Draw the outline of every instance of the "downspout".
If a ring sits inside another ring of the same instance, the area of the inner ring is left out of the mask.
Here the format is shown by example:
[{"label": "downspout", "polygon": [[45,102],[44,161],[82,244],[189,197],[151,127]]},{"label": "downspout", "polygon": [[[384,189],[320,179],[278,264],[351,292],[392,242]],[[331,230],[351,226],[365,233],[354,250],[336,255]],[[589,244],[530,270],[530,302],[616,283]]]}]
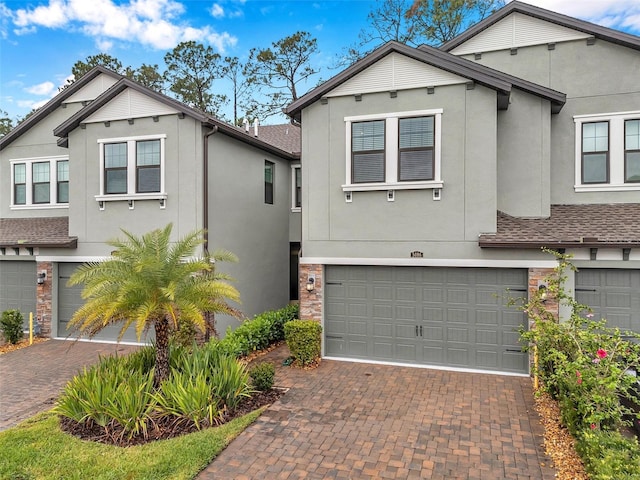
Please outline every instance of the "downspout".
[{"label": "downspout", "polygon": [[204,240],[203,245],[205,255],[208,255],[208,245],[209,241],[208,224],[209,187],[208,184],[209,171],[208,164],[209,155],[208,142],[209,137],[218,132],[218,126],[214,125],[210,131],[204,133],[203,140],[203,228],[204,232],[203,236]]}]

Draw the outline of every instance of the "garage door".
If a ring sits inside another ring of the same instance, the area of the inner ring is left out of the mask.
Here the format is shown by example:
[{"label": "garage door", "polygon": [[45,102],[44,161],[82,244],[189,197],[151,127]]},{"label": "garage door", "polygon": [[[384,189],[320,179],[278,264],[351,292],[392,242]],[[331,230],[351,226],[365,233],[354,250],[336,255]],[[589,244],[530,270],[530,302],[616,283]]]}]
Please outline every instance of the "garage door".
[{"label": "garage door", "polygon": [[20,261],[10,260],[8,261],[0,261],[0,313],[6,310],[12,309],[16,309],[21,311],[24,317],[24,328],[28,328],[29,312],[36,314],[36,262],[32,261]]},{"label": "garage door", "polygon": [[[82,285],[67,286],[67,282],[80,263],[58,263],[58,337],[65,338],[74,338],[78,336],[77,332],[67,330],[68,322],[78,308],[85,303],[81,296]],[[119,325],[112,325],[107,327],[93,337],[94,340],[101,341],[117,341],[120,330]],[[124,342],[138,342],[133,326],[126,332],[121,341]]]},{"label": "garage door", "polygon": [[526,323],[525,315],[515,308],[506,306],[506,288],[511,289],[511,296],[526,297],[527,270],[509,269],[345,266],[327,266],[325,285],[325,355],[339,357],[521,373],[528,372],[528,357],[521,349],[518,330]]},{"label": "garage door", "polygon": [[605,318],[610,326],[618,327],[622,330],[631,330],[640,333],[640,270],[602,269],[581,269],[576,273],[575,288],[576,301],[589,306],[594,310],[595,319]]}]

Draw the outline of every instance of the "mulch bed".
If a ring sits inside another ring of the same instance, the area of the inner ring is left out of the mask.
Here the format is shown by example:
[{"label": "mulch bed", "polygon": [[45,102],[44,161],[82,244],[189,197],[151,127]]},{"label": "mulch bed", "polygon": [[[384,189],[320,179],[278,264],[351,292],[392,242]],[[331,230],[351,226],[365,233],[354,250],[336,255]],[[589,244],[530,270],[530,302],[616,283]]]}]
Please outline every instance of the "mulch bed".
[{"label": "mulch bed", "polygon": [[[28,338],[21,340],[16,344],[6,343],[0,345],[0,355],[17,350],[28,347],[30,346]],[[48,338],[34,337],[33,341],[33,345],[45,342],[49,340]]]},{"label": "mulch bed", "polygon": [[[123,432],[122,428],[118,425],[109,426],[108,430],[93,423],[79,423],[71,419],[59,416],[61,429],[66,432],[83,440],[109,444],[122,447],[144,444],[152,441],[169,439],[186,434],[192,433],[198,430],[195,425],[190,422],[179,422],[167,418],[158,420],[152,425],[148,427],[147,435],[138,435],[129,439]],[[238,408],[224,416],[222,424],[262,407],[273,403],[286,393],[286,390],[274,388],[268,391],[256,393],[242,402]]]}]

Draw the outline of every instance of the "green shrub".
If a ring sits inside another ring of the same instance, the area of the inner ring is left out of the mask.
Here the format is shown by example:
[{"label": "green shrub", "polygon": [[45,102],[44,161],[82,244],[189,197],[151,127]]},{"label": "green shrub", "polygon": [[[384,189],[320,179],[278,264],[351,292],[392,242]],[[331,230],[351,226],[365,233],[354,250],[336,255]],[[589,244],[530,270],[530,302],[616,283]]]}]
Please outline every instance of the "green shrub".
[{"label": "green shrub", "polygon": [[596,430],[583,432],[576,443],[576,449],[583,459],[587,470],[592,480],[613,480],[636,479],[640,478],[640,447],[637,440],[626,438],[617,432],[606,432]]},{"label": "green shrub", "polygon": [[249,382],[249,375],[246,366],[240,363],[236,358],[223,354],[219,354],[216,361],[217,363],[215,367],[212,371],[208,381],[212,388],[214,397],[219,400],[221,404],[231,411],[235,409],[244,398],[250,397],[253,391]]},{"label": "green shrub", "polygon": [[307,366],[312,364],[320,358],[321,348],[321,337],[322,327],[318,322],[310,320],[309,321],[295,320],[284,324],[285,339],[292,355],[301,366]]},{"label": "green shrub", "polygon": [[18,310],[13,309],[4,311],[0,320],[0,327],[6,341],[12,344],[18,343],[23,337],[23,322],[24,318],[22,313]]},{"label": "green shrub", "polygon": [[260,391],[268,391],[273,387],[275,374],[275,366],[269,362],[264,362],[252,367],[249,371],[249,375],[251,378],[253,386]]}]

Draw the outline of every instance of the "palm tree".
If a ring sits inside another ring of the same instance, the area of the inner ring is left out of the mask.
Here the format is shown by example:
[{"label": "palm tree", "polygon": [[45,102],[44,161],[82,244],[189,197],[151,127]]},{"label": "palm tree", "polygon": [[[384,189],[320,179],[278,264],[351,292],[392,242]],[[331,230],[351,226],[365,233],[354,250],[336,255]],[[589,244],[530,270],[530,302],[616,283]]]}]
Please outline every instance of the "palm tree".
[{"label": "palm tree", "polygon": [[87,301],[71,318],[70,323],[91,337],[110,324],[122,323],[119,340],[131,325],[135,325],[138,340],[146,329],[154,327],[156,356],[155,369],[155,382],[157,387],[169,376],[169,340],[171,333],[179,328],[180,322],[190,322],[204,331],[205,327],[204,312],[233,314],[234,310],[228,305],[227,300],[239,302],[239,291],[227,282],[228,278],[221,274],[210,273],[212,266],[208,259],[194,257],[195,248],[203,242],[203,231],[193,231],[175,243],[170,242],[172,227],[171,223],[163,229],[158,229],[137,237],[123,229],[126,239],[107,242],[116,249],[108,260],[84,264],[75,271],[69,281],[69,285],[84,284],[82,296]]}]

